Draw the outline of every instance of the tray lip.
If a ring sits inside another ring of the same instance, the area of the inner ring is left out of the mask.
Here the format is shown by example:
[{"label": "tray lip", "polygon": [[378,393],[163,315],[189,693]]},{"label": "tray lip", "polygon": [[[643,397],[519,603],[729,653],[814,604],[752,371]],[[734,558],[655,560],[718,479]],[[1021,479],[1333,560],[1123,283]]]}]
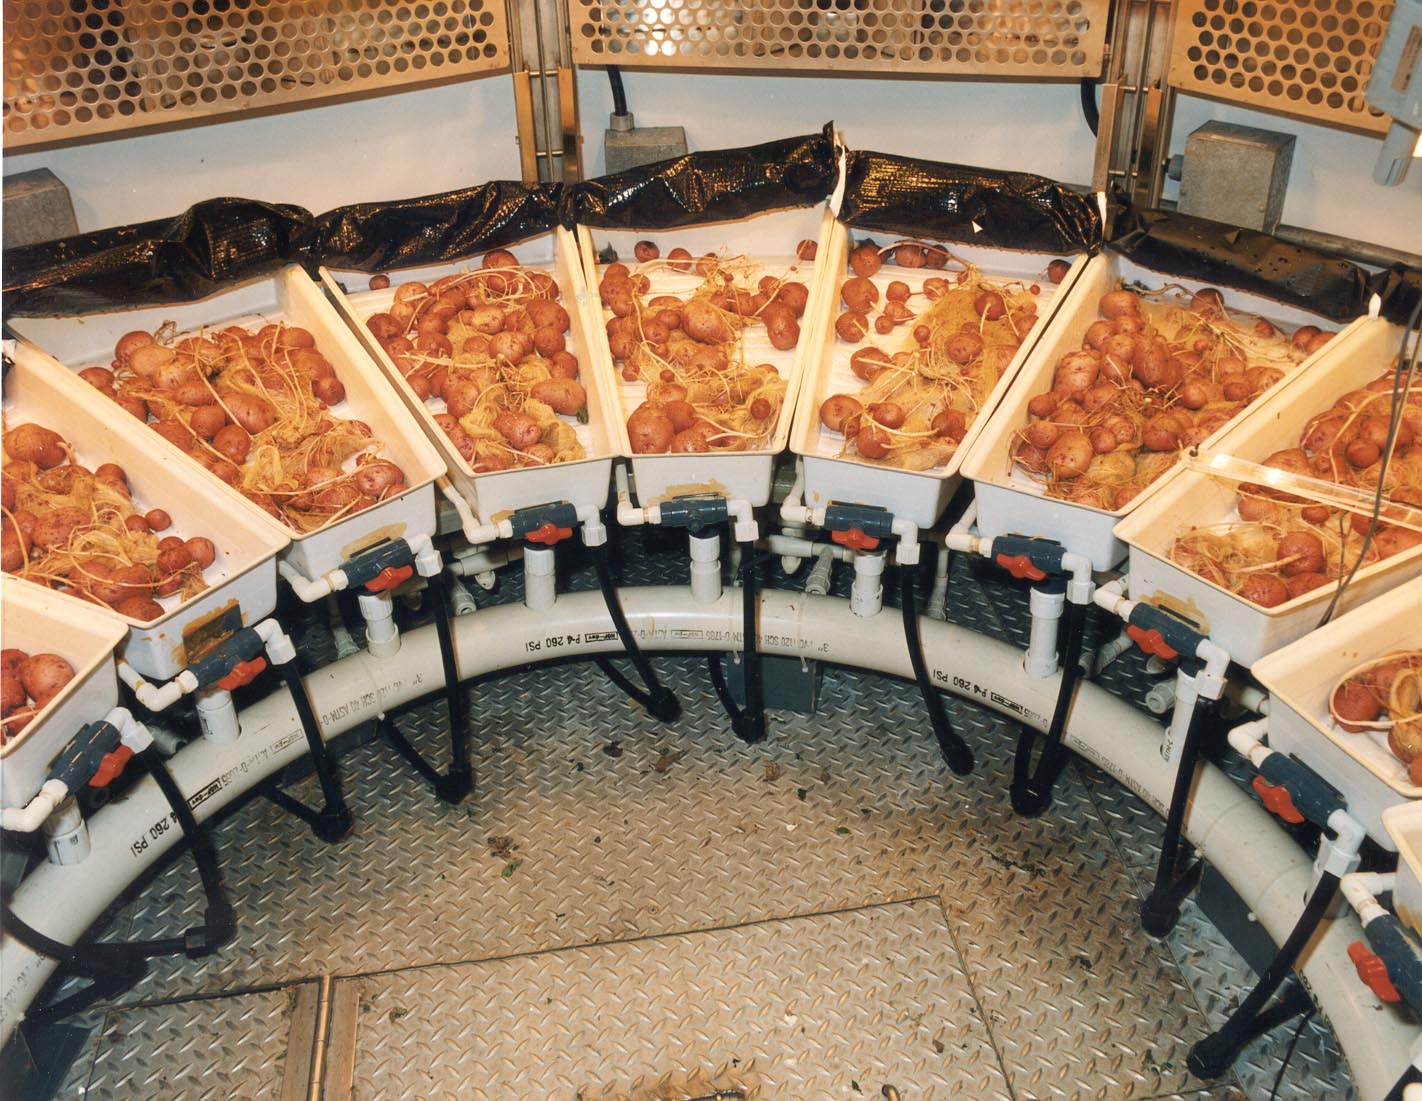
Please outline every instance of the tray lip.
[{"label": "tray lip", "polygon": [[[790,439],[790,449],[803,459],[850,465],[889,476],[901,476],[936,483],[965,477],[964,464],[977,440],[1019,376],[1092,258],[1085,252],[1072,257],[1069,274],[1063,280],[1046,311],[1039,316],[1001,377],[990,392],[985,404],[951,458],[941,468],[919,471],[882,466],[856,457],[825,456],[817,452],[812,439],[818,424],[818,409],[814,407],[815,389],[819,376],[833,370],[833,343],[828,355],[817,349],[818,367],[807,369],[803,379]],[[1023,256],[1056,255],[1034,250],[1004,248],[943,241],[944,247]],[[817,343],[826,341],[837,302],[832,295],[834,281],[826,276],[825,306]],[[840,245],[844,244],[846,263],[850,228],[836,217],[832,231],[831,251],[838,262]]]},{"label": "tray lip", "polygon": [[[81,416],[101,421],[136,450],[148,450],[157,442],[159,454],[172,461],[175,457],[183,460],[182,468],[171,473],[188,492],[199,495],[205,487],[197,473],[208,474],[167,441],[136,421],[132,427],[122,418],[112,417],[111,402],[96,393],[66,366],[46,352],[25,340],[16,341],[13,357],[17,363],[23,362],[79,410]],[[153,620],[138,620],[124,615],[109,606],[88,602],[61,592],[53,594],[144,634],[155,633],[175,618],[190,611],[197,603],[230,585],[237,584],[272,560],[286,548],[289,541],[283,537],[275,524],[259,522],[272,519],[254,505],[246,517],[232,516],[232,522],[242,522],[247,534],[253,541],[262,543],[260,552],[231,578],[207,588]],[[51,592],[43,586],[24,578],[7,575],[7,583],[25,586],[39,592]],[[275,605],[275,583],[273,579],[271,602]],[[234,492],[230,496],[249,501]],[[227,487],[212,475],[214,481]]]},{"label": "tray lip", "polygon": [[[282,303],[283,287],[290,287],[289,293],[301,294],[310,287],[307,304],[318,312],[332,311],[330,328],[346,357],[346,367],[364,374],[363,361],[368,358],[359,344],[351,345],[346,325],[300,265],[290,263],[266,278],[217,292],[194,302],[180,304],[185,308],[207,305],[217,306],[260,285],[271,287],[276,296],[271,305],[262,309],[274,315],[287,315]],[[221,495],[280,538],[287,553],[314,538],[326,535],[347,521],[378,512],[373,508],[302,534],[270,515],[173,444],[149,429],[159,449],[180,460],[187,469],[197,474],[210,486],[219,487]],[[403,500],[433,484],[445,469],[427,448],[423,435],[410,430],[405,441],[423,464],[418,480],[411,480],[403,492],[379,504]],[[44,350],[36,341],[24,336],[24,342],[40,351],[83,388],[92,389],[77,379],[77,370]],[[101,316],[122,316],[129,311],[118,310]],[[367,381],[384,386],[378,374]],[[249,308],[242,316],[261,311]]]},{"label": "tray lip", "polygon": [[[351,300],[352,292],[342,291],[337,282],[348,269],[335,269],[322,265],[319,270],[319,280],[334,300],[336,308],[346,326],[377,366],[387,383],[396,390],[420,429],[421,438],[440,456],[444,476],[450,476],[458,491],[460,482],[467,483],[475,493],[476,499],[469,502],[481,519],[490,520],[476,504],[478,486],[502,486],[504,482],[518,482],[531,471],[568,471],[594,463],[609,464],[620,456],[614,431],[605,432],[608,453],[591,455],[545,467],[524,468],[478,473],[444,438],[425,403],[416,396],[382,347],[369,338]],[[560,226],[524,238],[512,247],[550,238],[555,242],[553,264],[556,269],[562,249],[572,250],[567,257],[569,294],[573,301],[564,305],[571,317],[580,317],[591,359],[595,343],[587,331],[587,318],[581,303],[586,294],[585,273],[578,253],[567,230]],[[484,253],[475,252],[466,257],[440,264],[409,265],[405,268],[387,268],[381,272],[418,271],[431,273],[454,270],[461,264],[468,264]],[[600,403],[606,405],[607,395],[594,376],[591,386],[584,382],[590,394],[595,389]],[[587,375],[596,376],[593,366],[588,364]]]},{"label": "tray lip", "polygon": [[[75,675],[34,717],[23,732],[8,738],[0,748],[0,762],[19,751],[41,732],[45,724],[97,674],[101,674],[106,660],[111,664],[116,650],[129,635],[123,619],[117,615],[81,616],[81,602],[22,579],[6,574],[0,576],[0,597],[7,610],[14,601],[17,614],[61,621],[66,629],[88,636],[97,648],[81,668],[76,668]],[[117,677],[114,673],[114,696],[117,701]]]},{"label": "tray lip", "polygon": [[[826,265],[817,260],[826,243],[825,234],[832,231],[834,217],[826,199],[814,203],[762,211],[748,217],[660,229],[653,227],[597,227],[579,223],[575,229],[588,291],[585,302],[591,337],[604,390],[618,415],[614,419],[621,458],[635,464],[655,463],[689,458],[668,452],[646,454],[633,452],[625,421],[630,411],[623,408],[607,337],[601,302],[595,294],[597,265],[592,236],[593,232],[620,233],[654,232],[667,235],[726,226],[744,226],[758,218],[818,210],[817,256],[810,281],[807,316],[821,296]],[[806,359],[824,320],[817,312],[803,329],[791,357],[787,389],[771,439],[764,448],[710,455],[698,452],[709,465],[740,465],[742,460],[774,458],[787,450],[802,381],[806,373]],[[638,500],[648,499],[646,493],[639,487]]]},{"label": "tray lip", "polygon": [[[1157,526],[1155,513],[1167,507],[1173,497],[1183,496],[1191,486],[1212,482],[1210,475],[1178,465],[1166,477],[1159,480],[1145,508],[1131,513],[1116,525],[1112,533],[1128,546],[1131,554],[1141,553],[1238,604],[1241,608],[1274,622],[1324,600],[1332,587],[1327,586],[1307,592],[1269,609],[1254,605],[1212,581],[1179,567],[1158,551],[1137,541],[1148,527]],[[1288,385],[1303,376],[1302,366],[1309,366],[1308,385],[1320,383],[1334,371],[1346,370],[1358,363],[1352,347],[1376,333],[1384,334],[1395,327],[1379,318],[1357,318],[1316,356],[1304,361],[1300,368],[1249,409],[1212,448],[1202,444],[1199,451],[1202,455],[1223,450],[1227,444],[1233,453],[1242,445],[1247,447],[1259,427],[1280,418],[1275,415],[1286,407],[1296,387]],[[1422,559],[1422,545],[1361,568],[1354,576],[1351,587]],[[1305,415],[1304,421],[1316,415],[1316,411]]]},{"label": "tray lip", "polygon": [[[1414,879],[1422,880],[1422,801],[1408,801],[1384,809],[1381,816],[1385,828],[1396,845],[1400,860],[1405,862]],[[1404,831],[1414,831],[1407,834],[1410,840],[1403,842]]]},{"label": "tray lip", "polygon": [[1332,650],[1355,644],[1361,633],[1373,630],[1378,625],[1409,612],[1422,613],[1422,576],[1399,584],[1388,592],[1404,601],[1396,607],[1375,597],[1295,641],[1266,655],[1251,668],[1252,674],[1289,713],[1327,739],[1399,796],[1408,799],[1422,799],[1422,787],[1379,774],[1368,759],[1354,748],[1356,735],[1334,729],[1326,719],[1322,722],[1302,706],[1292,692],[1292,683],[1320,649]]},{"label": "tray lip", "polygon": [[[976,483],[985,482],[1001,490],[1033,498],[1058,500],[1009,482],[1011,465],[1006,476],[989,471],[987,467],[999,454],[997,443],[1005,441],[1008,434],[997,424],[986,425],[962,465],[963,476]],[[1260,399],[1242,411],[1197,446],[1200,450],[1215,446],[1266,400],[1287,387],[1315,364],[1333,344],[1360,326],[1368,318],[1361,316],[1342,325],[1333,340],[1322,350],[1307,357]],[[1216,285],[1261,301],[1267,300],[1265,296],[1224,283],[1214,284],[1147,266],[1122,254],[1106,249],[1091,259],[1106,269],[1106,278],[1112,282],[1123,277],[1122,265],[1169,281],[1202,287]],[[1109,510],[1080,502],[1060,501],[1061,506],[1081,513],[1088,523],[1119,523],[1134,513],[1183,468],[1178,461],[1172,468],[1145,488],[1121,509]],[[1046,375],[1045,361],[1050,340],[1046,335],[1037,343],[1028,362],[1023,364],[1016,377],[1017,384]],[[1340,324],[1298,306],[1278,302],[1281,309],[1309,315],[1326,324]],[[1006,419],[1009,398],[1006,394],[993,411],[992,420]],[[1088,273],[1084,271],[1078,280],[1085,282]],[[1019,405],[1024,411],[1027,403],[1024,399]]]}]

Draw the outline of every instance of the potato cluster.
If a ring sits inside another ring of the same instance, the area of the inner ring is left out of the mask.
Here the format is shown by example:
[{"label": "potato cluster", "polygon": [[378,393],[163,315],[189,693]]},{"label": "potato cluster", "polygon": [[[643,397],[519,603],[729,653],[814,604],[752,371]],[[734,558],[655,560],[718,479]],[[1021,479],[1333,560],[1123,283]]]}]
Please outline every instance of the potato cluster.
[{"label": "potato cluster", "polygon": [[108,607],[130,618],[148,622],[166,613],[156,598],[177,595],[186,598],[204,590],[203,570],[214,562],[217,548],[209,538],[161,535],[173,525],[170,515],[160,507],[141,512],[134,502],[122,467],[109,462],[92,471],[70,460],[70,446],[54,431],[30,422],[4,432],[5,463],[0,476],[0,490],[3,494],[3,571]]},{"label": "potato cluster", "polygon": [[56,653],[37,653],[32,655],[16,648],[0,650],[0,744],[23,731],[35,717],[75,677],[75,670],[68,660]]},{"label": "potato cluster", "polygon": [[1415,786],[1422,786],[1422,649],[1392,653],[1355,669],[1337,683],[1329,697],[1329,714],[1339,728],[1350,733],[1377,732],[1385,735],[1388,748],[1407,767],[1409,781]]},{"label": "potato cluster", "polygon": [[[1422,545],[1422,533],[1381,520],[1369,541],[1370,515],[1337,508],[1259,484],[1243,483],[1237,488],[1239,521],[1185,533],[1176,540],[1170,552],[1170,560],[1260,606],[1269,608],[1338,580],[1354,567],[1366,544],[1365,565],[1377,562]],[[1276,451],[1263,464],[1299,476],[1325,480],[1375,495],[1381,478],[1385,496],[1399,503],[1422,507],[1422,393],[1411,394],[1399,407],[1396,438],[1385,476],[1382,462],[1391,428],[1395,376],[1387,371],[1361,389],[1342,394],[1332,406],[1311,417],[1300,434],[1298,447]]]},{"label": "potato cluster", "polygon": [[[774,351],[789,351],[797,346],[809,294],[807,286],[785,275],[767,274],[761,265],[745,257],[693,256],[684,248],[673,248],[664,260],[656,243],[644,240],[635,246],[636,269],[614,262],[603,268],[598,292],[605,309],[609,349],[623,381],[645,385],[645,398],[625,421],[632,451],[643,454],[754,450],[768,445],[786,394],[786,382],[771,362],[751,363],[747,352],[748,336],[759,327]],[[669,273],[699,277],[683,294],[655,293],[652,287]]]},{"label": "potato cluster", "polygon": [[[513,253],[497,249],[483,256],[481,269],[443,276],[429,284],[413,280],[396,288],[391,306],[366,318],[366,324],[416,395],[426,402],[440,428],[475,473],[551,464],[586,457],[570,420],[587,420],[587,393],[579,378],[579,362],[567,346],[571,317],[559,300],[559,285],[544,271],[520,266]],[[371,279],[372,290],[390,285],[386,276]]]},{"label": "potato cluster", "polygon": [[[834,324],[839,343],[853,345],[869,339],[871,344],[851,354],[849,369],[866,384],[853,393],[833,393],[821,403],[819,414],[823,428],[844,438],[841,456],[904,469],[928,470],[950,461],[1037,319],[1038,286],[988,279],[974,266],[963,264],[939,245],[906,240],[884,247],[866,239],[849,252],[850,276],[840,284],[842,311]],[[924,277],[916,291],[908,281],[911,272],[922,269],[944,270],[945,275]],[[949,260],[961,265],[960,270],[946,271]],[[1053,269],[1059,281],[1065,269]]]},{"label": "potato cluster", "polygon": [[380,445],[364,422],[337,417],[328,408],[345,400],[345,387],[308,330],[274,322],[254,331],[235,325],[165,343],[143,330],[127,333],[118,340],[110,367],[89,367],[80,376],[211,472],[292,529],[303,534],[367,508],[406,489],[404,472],[393,462],[379,457]]},{"label": "potato cluster", "polygon": [[1203,442],[1334,335],[1306,325],[1285,337],[1270,321],[1258,319],[1247,325],[1231,319],[1220,291],[1205,287],[1182,304],[1156,301],[1121,287],[1100,297],[1099,318],[1086,329],[1081,347],[1060,357],[1049,389],[1034,395],[1028,405],[1029,421],[1018,433],[1013,452],[1015,468],[1042,482],[1046,495],[1112,512],[1121,509],[1174,465],[1180,451]]}]

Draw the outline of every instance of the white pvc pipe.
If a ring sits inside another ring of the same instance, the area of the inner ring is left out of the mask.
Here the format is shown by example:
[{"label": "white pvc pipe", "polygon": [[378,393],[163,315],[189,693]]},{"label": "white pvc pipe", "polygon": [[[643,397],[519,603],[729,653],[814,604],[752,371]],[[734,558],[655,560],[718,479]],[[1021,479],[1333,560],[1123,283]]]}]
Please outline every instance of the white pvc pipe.
[{"label": "white pvc pipe", "polygon": [[213,686],[198,692],[195,702],[197,714],[204,738],[209,741],[223,744],[235,742],[240,734],[240,722],[230,692]]},{"label": "white pvc pipe", "polygon": [[693,600],[699,604],[712,604],[719,600],[723,591],[720,556],[720,537],[717,532],[706,534],[691,534],[689,542],[690,572],[690,589]]},{"label": "white pvc pipe", "polygon": [[69,789],[65,783],[57,779],[47,779],[33,798],[24,807],[6,807],[0,815],[0,827],[14,832],[31,832],[40,828],[54,810],[69,796]]},{"label": "white pvc pipe", "polygon": [[556,560],[554,548],[550,546],[528,546],[525,550],[523,562],[525,585],[525,604],[531,611],[545,611],[552,608],[557,599],[556,586]]},{"label": "white pvc pipe", "polygon": [[373,656],[387,658],[397,654],[401,646],[401,639],[393,617],[393,600],[390,592],[372,593],[363,591],[358,594],[358,606],[364,621],[367,646]]},{"label": "white pvc pipe", "polygon": [[854,576],[851,589],[850,603],[851,609],[856,616],[867,618],[875,617],[882,608],[882,577],[887,557],[885,552],[860,552],[855,553],[854,564]]},{"label": "white pvc pipe", "polygon": [[1391,892],[1395,889],[1396,873],[1368,873],[1354,872],[1340,878],[1340,888],[1344,897],[1356,913],[1363,926],[1367,925],[1379,917],[1385,916],[1388,912],[1377,900],[1377,896]]},{"label": "white pvc pipe", "polygon": [[1058,670],[1057,638],[1059,622],[1063,614],[1065,603],[1065,592],[1051,592],[1038,587],[1032,587],[1029,597],[1030,625],[1029,642],[1024,661],[1024,668],[1028,676],[1038,679],[1054,675]]},{"label": "white pvc pipe", "polygon": [[[1297,921],[1312,872],[1310,859],[1252,798],[1211,765],[1202,766],[1184,822],[1184,836],[1228,881],[1278,944]],[[151,780],[145,777],[122,803],[107,805],[91,822],[95,858],[75,869],[43,864],[15,892],[14,909],[20,917],[55,939],[73,943],[113,899],[175,842],[175,830],[150,840],[149,829],[169,808]],[[1347,917],[1325,924],[1301,960],[1300,971],[1341,1042],[1362,1101],[1382,1099],[1408,1062],[1416,1028],[1403,1016],[1386,1008],[1358,981],[1345,947],[1361,934],[1357,920]],[[892,616],[860,618],[840,599],[769,590],[760,595],[760,649],[767,653],[821,660],[907,678],[911,669],[901,624]],[[204,820],[276,770],[307,753],[305,741],[288,693],[281,691],[243,712],[243,738],[228,746],[196,742],[174,757],[170,767],[181,791],[212,791],[193,811]],[[397,658],[379,661],[362,652],[309,675],[307,690],[317,716],[333,716],[322,729],[327,739],[441,687],[437,637],[432,626],[409,632]],[[514,604],[485,610],[453,624],[458,667],[467,678],[522,664],[534,643],[551,635],[609,640],[560,646],[558,656],[592,656],[618,648],[600,592],[580,592],[559,597],[557,622]],[[1056,679],[1028,680],[1021,673],[1021,650],[951,624],[925,619],[920,624],[929,675],[1019,722],[1044,731],[1056,696]],[[1159,758],[1160,728],[1125,702],[1086,682],[1080,686],[1065,736],[1067,746],[1113,775],[1163,815],[1175,772]],[[620,598],[634,636],[646,650],[706,650],[708,637],[730,640],[741,624],[739,593],[727,592],[715,605],[697,605],[683,586],[625,589]],[[7,937],[0,941],[0,1044],[7,1038],[55,965]]]},{"label": "white pvc pipe", "polygon": [[55,812],[43,823],[46,836],[47,858],[53,865],[76,866],[84,862],[91,852],[91,841],[87,825],[76,799],[71,798],[61,803]]}]

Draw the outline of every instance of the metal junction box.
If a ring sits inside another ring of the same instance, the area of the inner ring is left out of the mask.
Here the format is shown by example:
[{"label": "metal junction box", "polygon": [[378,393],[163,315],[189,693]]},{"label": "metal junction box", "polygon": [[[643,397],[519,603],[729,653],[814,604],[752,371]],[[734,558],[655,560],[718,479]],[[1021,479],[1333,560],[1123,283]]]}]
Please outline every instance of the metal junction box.
[{"label": "metal junction box", "polygon": [[1294,135],[1211,121],[1192,132],[1187,139],[1180,181],[1179,210],[1184,213],[1237,226],[1273,233],[1280,223],[1287,184],[1296,139]]}]

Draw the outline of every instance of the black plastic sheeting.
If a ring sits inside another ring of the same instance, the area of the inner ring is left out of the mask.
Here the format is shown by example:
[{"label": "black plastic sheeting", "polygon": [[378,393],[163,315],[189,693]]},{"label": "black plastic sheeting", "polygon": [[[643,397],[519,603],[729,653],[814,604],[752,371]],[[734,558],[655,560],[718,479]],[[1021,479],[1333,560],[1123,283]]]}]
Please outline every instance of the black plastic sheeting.
[{"label": "black plastic sheeting", "polygon": [[567,201],[565,184],[495,181],[483,185],[395,202],[354,204],[333,210],[318,217],[320,262],[332,268],[372,272],[453,262],[480,253],[508,246],[556,228]]},{"label": "black plastic sheeting", "polygon": [[739,219],[772,210],[813,205],[830,196],[838,181],[838,158],[832,123],[827,123],[819,133],[737,149],[693,153],[573,185],[567,210],[570,228],[574,221],[599,228],[668,229]]},{"label": "black plastic sheeting", "polygon": [[1111,249],[1150,269],[1255,293],[1297,306],[1340,322],[1350,320],[1366,312],[1371,292],[1370,273],[1351,262],[1288,243],[1270,235],[1174,212],[1136,211],[1126,217],[1123,234],[1109,244]]},{"label": "black plastic sheeting", "polygon": [[[287,263],[371,272],[456,261],[579,221],[602,228],[665,229],[745,218],[765,211],[816,204],[833,193],[841,151],[829,123],[822,131],[745,148],[700,152],[572,185],[501,181],[409,200],[344,206],[317,217],[300,207],[235,198],[202,201],[174,218],[109,229],[4,252],[4,315],[8,316],[68,315],[191,301],[271,274]],[[1398,267],[1374,274],[1352,263],[1260,233],[1171,212],[1136,211],[1113,199],[1103,226],[1095,198],[1036,175],[979,169],[872,152],[849,152],[841,220],[859,230],[1042,252],[1094,252],[1107,246],[1150,269],[1248,291],[1304,308],[1341,322],[1365,313],[1372,293],[1382,296],[1384,316],[1403,322],[1422,293],[1422,272]]]},{"label": "black plastic sheeting", "polygon": [[3,254],[5,316],[69,315],[197,300],[227,287],[270,275],[291,262],[308,263],[315,257],[318,235],[315,218],[304,208],[237,198],[217,198],[196,204],[177,217],[103,230],[9,250]]},{"label": "black plastic sheeting", "polygon": [[1105,236],[1096,198],[1073,190],[1047,178],[1025,173],[1005,172],[873,152],[851,152],[848,157],[845,190],[839,216],[846,225],[865,230],[992,247],[1064,254],[1100,251]]}]

